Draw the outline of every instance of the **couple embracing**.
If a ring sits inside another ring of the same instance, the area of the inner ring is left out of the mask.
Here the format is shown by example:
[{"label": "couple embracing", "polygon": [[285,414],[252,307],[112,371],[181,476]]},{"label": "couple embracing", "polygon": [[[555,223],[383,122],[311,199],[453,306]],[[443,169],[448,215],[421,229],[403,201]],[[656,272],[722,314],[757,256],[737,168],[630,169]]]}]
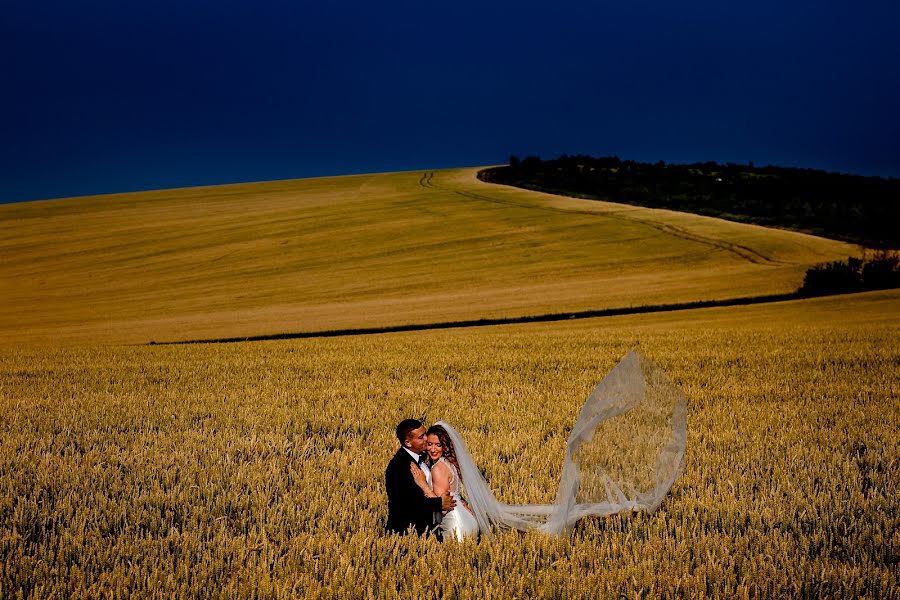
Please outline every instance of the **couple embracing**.
[{"label": "couple embracing", "polygon": [[464,538],[477,536],[479,529],[476,519],[462,498],[462,479],[456,450],[446,428],[439,423],[427,429],[419,420],[406,419],[395,428],[400,447],[386,468],[386,489],[388,497],[388,511],[387,530],[402,534],[412,527],[420,534],[433,533],[440,539],[455,539],[461,542]]},{"label": "couple embracing", "polygon": [[[387,530],[402,533],[413,527],[419,534],[433,532],[444,540],[491,534],[493,529],[537,530],[552,535],[564,535],[579,519],[641,510],[651,514],[659,506],[681,471],[686,441],[686,399],[682,391],[660,368],[637,352],[629,352],[598,384],[585,401],[568,438],[555,503],[543,504],[505,504],[497,500],[469,452],[459,432],[442,420],[427,430],[421,422],[407,418],[395,428],[400,447],[385,470],[388,500]],[[463,483],[469,504],[464,503],[461,495]]]}]

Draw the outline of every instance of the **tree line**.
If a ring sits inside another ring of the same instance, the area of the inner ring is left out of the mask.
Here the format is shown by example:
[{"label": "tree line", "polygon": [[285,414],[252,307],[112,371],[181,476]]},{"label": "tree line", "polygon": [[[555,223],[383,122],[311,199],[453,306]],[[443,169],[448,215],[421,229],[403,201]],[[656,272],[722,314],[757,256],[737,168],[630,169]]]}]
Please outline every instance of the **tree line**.
[{"label": "tree line", "polygon": [[565,154],[556,159],[545,160],[532,156],[521,159],[511,155],[508,166],[486,169],[479,173],[479,179],[545,192],[702,214],[731,220],[792,229],[878,248],[899,248],[900,241],[900,180],[830,172],[820,170],[746,164],[708,162],[687,164],[648,163],[611,157],[570,156]]},{"label": "tree line", "polygon": [[835,261],[817,265],[807,271],[803,284],[797,293],[802,296],[814,296],[894,288],[900,287],[900,254],[882,249],[872,256],[850,257],[845,261]]}]

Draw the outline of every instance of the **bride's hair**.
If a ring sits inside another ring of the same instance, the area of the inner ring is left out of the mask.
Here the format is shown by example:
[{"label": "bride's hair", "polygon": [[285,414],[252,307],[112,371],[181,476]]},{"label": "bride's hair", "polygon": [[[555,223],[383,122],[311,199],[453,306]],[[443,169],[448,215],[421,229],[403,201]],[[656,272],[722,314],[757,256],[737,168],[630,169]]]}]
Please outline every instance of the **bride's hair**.
[{"label": "bride's hair", "polygon": [[440,425],[433,425],[427,430],[426,435],[436,435],[438,438],[443,448],[443,457],[454,466],[461,480],[462,478],[460,468],[454,446],[446,429]]}]

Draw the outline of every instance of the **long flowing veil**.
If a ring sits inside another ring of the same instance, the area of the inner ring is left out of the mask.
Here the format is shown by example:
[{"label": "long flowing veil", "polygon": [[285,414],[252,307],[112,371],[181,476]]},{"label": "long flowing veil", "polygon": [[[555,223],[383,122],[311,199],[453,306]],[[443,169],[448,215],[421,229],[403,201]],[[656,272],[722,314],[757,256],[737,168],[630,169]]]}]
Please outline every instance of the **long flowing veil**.
[{"label": "long flowing veil", "polygon": [[582,408],[568,439],[556,503],[539,505],[512,505],[498,502],[474,462],[458,432],[446,422],[438,422],[447,430],[456,451],[465,492],[482,534],[490,535],[493,528],[534,529],[557,535],[567,532],[581,517],[604,516],[625,511],[655,511],[680,473],[686,444],[686,399],[681,391],[662,370],[637,352],[633,351],[625,356],[592,391]]}]

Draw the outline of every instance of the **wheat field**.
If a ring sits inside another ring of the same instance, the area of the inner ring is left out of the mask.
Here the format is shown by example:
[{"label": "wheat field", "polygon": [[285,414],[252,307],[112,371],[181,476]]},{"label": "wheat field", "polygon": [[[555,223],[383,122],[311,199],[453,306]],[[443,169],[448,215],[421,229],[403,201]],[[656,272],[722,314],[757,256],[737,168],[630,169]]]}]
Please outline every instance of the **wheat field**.
[{"label": "wheat field", "polygon": [[[900,520],[897,504],[900,412],[900,291],[761,305],[537,324],[304,340],[181,346],[8,346],[0,349],[0,598],[170,597],[451,598],[897,597]],[[566,438],[584,398],[601,377],[632,347],[654,360],[683,388],[689,400],[688,441],[683,474],[655,515],[631,514],[585,521],[566,538],[508,532],[462,544],[383,534],[386,511],[383,470],[395,447],[392,428],[402,418],[446,419],[459,429],[499,499],[509,502],[552,501]]]},{"label": "wheat field", "polygon": [[[544,323],[244,343],[165,345],[160,342],[495,318],[768,295],[795,291],[809,265],[857,253],[857,248],[831,240],[679,213],[553,196],[478,182],[473,168],[222,186],[0,205],[0,598],[409,598],[897,597],[900,386],[900,292],[890,291],[784,302]],[[565,538],[509,532],[460,543],[385,534],[384,468],[396,447],[392,428],[404,417],[449,421],[459,430],[500,501],[538,504],[554,500],[568,433],[589,390],[631,349],[638,349],[668,372],[688,396],[688,440],[683,474],[657,512],[583,521]]]},{"label": "wheat field", "polygon": [[555,196],[479,182],[475,169],[379,174],[196,188],[0,205],[0,344],[147,343],[513,317],[795,292],[810,265],[858,253],[854,246],[817,237],[681,213]]}]

